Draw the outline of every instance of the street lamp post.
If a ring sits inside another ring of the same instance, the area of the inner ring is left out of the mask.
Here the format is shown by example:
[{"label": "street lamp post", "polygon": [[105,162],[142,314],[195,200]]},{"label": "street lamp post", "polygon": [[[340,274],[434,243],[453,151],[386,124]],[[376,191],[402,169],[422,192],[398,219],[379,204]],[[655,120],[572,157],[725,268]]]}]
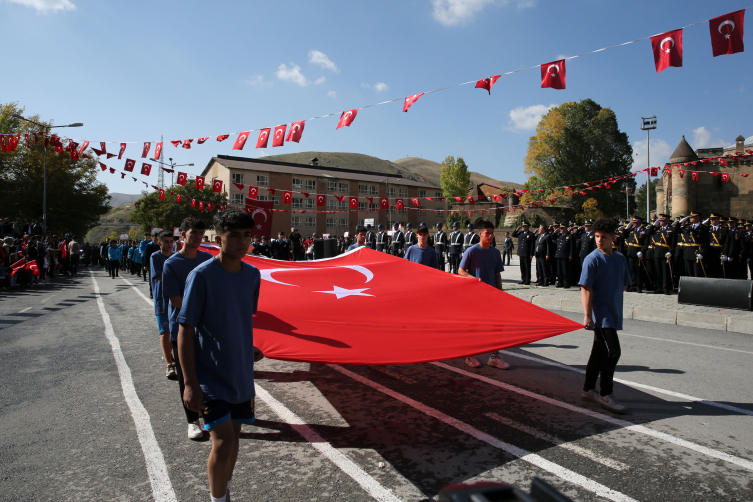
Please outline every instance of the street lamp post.
[{"label": "street lamp post", "polygon": [[[386,178],[388,179],[380,180],[379,183],[383,183],[382,182],[386,183],[388,202],[388,207],[389,205],[389,190],[390,178]],[[388,230],[392,228],[391,221],[391,210],[392,210],[391,206],[389,207],[388,208]],[[396,178],[395,181],[400,180],[400,178]]]},{"label": "street lamp post", "polygon": [[[46,236],[47,232],[47,168],[46,157],[47,147],[43,145],[44,149],[44,168],[43,201],[43,236]],[[12,114],[13,117],[36,125],[43,128],[46,136],[51,128],[82,127],[84,123],[74,123],[66,125],[56,126],[52,126],[41,124],[26,118],[18,114]]]},{"label": "street lamp post", "polygon": [[[169,167],[173,172],[175,167],[190,166],[194,166],[194,164],[193,163],[187,164],[183,164],[179,165],[174,163],[172,158],[169,158],[170,163],[165,163],[157,159],[151,158],[149,159],[151,160],[158,163],[162,166],[169,166]],[[174,183],[174,173],[175,172],[171,173],[171,187]]]},{"label": "street lamp post", "polygon": [[650,223],[650,157],[649,153],[650,143],[650,130],[656,129],[657,125],[656,126],[657,121],[656,116],[649,116],[645,117],[641,117],[641,129],[647,132],[647,185],[646,189],[647,207],[646,206],[647,211],[646,222]]}]

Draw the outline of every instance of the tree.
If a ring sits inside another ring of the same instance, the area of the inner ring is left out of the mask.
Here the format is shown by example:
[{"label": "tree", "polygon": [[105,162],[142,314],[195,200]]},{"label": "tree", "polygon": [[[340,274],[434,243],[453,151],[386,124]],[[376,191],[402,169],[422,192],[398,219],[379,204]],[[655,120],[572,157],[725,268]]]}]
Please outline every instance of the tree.
[{"label": "tree", "polygon": [[[600,180],[607,182],[609,178],[628,174],[632,165],[632,148],[625,133],[619,130],[615,114],[611,109],[602,107],[589,98],[579,102],[568,102],[552,109],[541,118],[536,130],[536,135],[530,138],[525,163],[525,170],[529,177],[524,187],[537,195],[526,194],[524,202],[539,198],[538,190]],[[609,216],[620,215],[624,207],[624,191],[625,183],[633,189],[636,182],[631,178],[611,189],[597,189],[585,196],[577,194],[571,197],[560,197],[556,203],[565,207],[571,207],[580,212],[584,203],[590,198],[594,199],[602,213]],[[561,196],[565,191],[559,190],[547,196]]]},{"label": "tree", "polygon": [[[630,206],[633,210],[632,215],[640,215],[645,217],[646,205],[646,183],[644,182],[635,192],[635,205],[631,204]],[[656,212],[656,188],[659,178],[656,178],[650,182],[650,212]]]},{"label": "tree", "polygon": [[457,162],[453,156],[448,156],[441,164],[440,182],[444,197],[449,198],[459,196],[466,197],[470,186],[470,173],[467,166],[462,157],[458,157]]},{"label": "tree", "polygon": [[598,201],[594,198],[590,198],[584,202],[582,206],[582,213],[576,214],[576,221],[582,222],[587,219],[591,219],[595,220],[603,215],[602,211],[598,207]]},{"label": "tree", "polygon": [[[193,184],[187,184],[187,186],[175,185],[165,190],[165,200],[159,199],[159,192],[144,193],[144,197],[135,202],[135,208],[131,216],[131,222],[141,224],[143,232],[148,233],[152,227],[157,227],[171,230],[175,227],[179,226],[184,218],[191,216],[201,219],[205,222],[206,228],[212,228],[213,224],[212,219],[219,209],[215,207],[214,211],[204,210],[199,209],[199,200],[218,205],[224,205],[228,203],[226,193],[216,193],[211,191],[211,183],[205,190],[197,190]],[[196,207],[191,207],[191,199],[196,199]],[[177,195],[181,196],[181,202],[177,202]]]},{"label": "tree", "polygon": [[[51,145],[47,150],[47,204],[48,230],[57,234],[72,233],[83,236],[98,223],[100,216],[107,213],[110,198],[106,185],[97,180],[98,165],[97,160],[82,158],[78,161],[71,160],[69,152],[56,153]],[[0,153],[0,198],[3,202],[5,217],[42,221],[43,214],[44,166],[44,152],[43,139],[40,134],[38,143],[34,143],[34,132],[40,132],[38,127],[13,117],[13,113],[23,115],[24,109],[14,103],[0,105],[0,132],[21,135],[16,151]],[[27,148],[24,135],[30,133],[30,148]],[[38,116],[28,118],[44,124]]]}]

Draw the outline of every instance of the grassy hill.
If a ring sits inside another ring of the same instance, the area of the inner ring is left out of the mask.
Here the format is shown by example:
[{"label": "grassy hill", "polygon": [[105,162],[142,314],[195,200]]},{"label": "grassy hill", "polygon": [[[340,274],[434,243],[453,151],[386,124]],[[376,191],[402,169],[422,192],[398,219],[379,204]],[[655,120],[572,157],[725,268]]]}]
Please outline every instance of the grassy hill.
[{"label": "grassy hill", "polygon": [[[134,209],[131,199],[131,195],[127,194],[109,194],[113,196],[113,201],[117,199],[113,195],[126,196],[128,201],[117,207],[114,207],[106,214],[100,218],[98,225],[90,230],[85,237],[85,241],[90,242],[99,242],[114,231],[118,234],[124,233],[128,233],[130,228],[140,229],[140,225],[130,224],[130,217]],[[142,196],[140,195],[134,195],[134,201]]]},{"label": "grassy hill", "polygon": [[111,197],[110,204],[109,202],[111,208],[117,208],[128,203],[129,204],[138,200],[143,197],[143,194],[130,194],[116,193],[110,192],[109,194]]},{"label": "grassy hill", "polygon": [[[441,164],[427,159],[412,157],[407,157],[394,161],[394,164],[402,167],[420,176],[425,179],[430,183],[440,186],[440,180]],[[471,171],[471,181],[473,184],[484,183],[488,183],[496,185],[512,187],[517,189],[524,187],[520,184],[511,182],[496,180],[480,173]]]}]

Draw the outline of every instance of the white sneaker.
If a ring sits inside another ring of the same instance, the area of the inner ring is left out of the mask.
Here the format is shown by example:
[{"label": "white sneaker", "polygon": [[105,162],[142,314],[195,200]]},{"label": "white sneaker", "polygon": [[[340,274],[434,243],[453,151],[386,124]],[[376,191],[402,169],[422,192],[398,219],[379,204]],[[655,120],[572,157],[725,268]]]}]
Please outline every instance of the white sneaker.
[{"label": "white sneaker", "polygon": [[188,424],[188,438],[194,440],[202,439],[204,435],[203,431],[199,425],[198,421]]},{"label": "white sneaker", "polygon": [[583,401],[588,401],[596,403],[600,403],[599,395],[596,391],[592,389],[593,390],[585,391],[582,390],[581,397]]},{"label": "white sneaker", "polygon": [[504,362],[501,358],[497,357],[490,357],[489,362],[488,360],[488,365],[499,369],[504,370],[508,369],[510,366],[508,363]]},{"label": "white sneaker", "polygon": [[479,368],[481,365],[479,361],[477,360],[475,356],[471,356],[466,358],[465,363],[469,366],[473,368]]},{"label": "white sneaker", "polygon": [[605,396],[599,396],[599,403],[601,407],[618,414],[623,414],[627,412],[627,408],[623,405],[617,401],[613,394]]}]

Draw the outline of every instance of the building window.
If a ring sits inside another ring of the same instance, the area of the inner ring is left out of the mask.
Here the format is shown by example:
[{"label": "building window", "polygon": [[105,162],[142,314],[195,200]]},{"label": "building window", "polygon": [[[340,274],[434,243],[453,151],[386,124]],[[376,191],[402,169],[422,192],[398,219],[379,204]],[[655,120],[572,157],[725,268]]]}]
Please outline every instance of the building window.
[{"label": "building window", "polygon": [[426,190],[418,190],[417,193],[417,197],[421,198],[425,198],[426,196]]},{"label": "building window", "polygon": [[337,220],[334,218],[326,218],[326,227],[329,228],[337,228]]},{"label": "building window", "polygon": [[358,209],[359,211],[363,211],[367,209],[367,203],[365,202],[359,202],[358,205]]},{"label": "building window", "polygon": [[361,227],[365,227],[364,223],[364,219],[360,219],[359,221],[358,219],[358,225],[363,226]]},{"label": "building window", "polygon": [[272,198],[274,205],[279,205],[280,203],[280,198],[276,196],[274,197],[272,197]]},{"label": "building window", "polygon": [[435,192],[435,196],[436,198],[440,198],[443,197],[442,192]]},{"label": "building window", "polygon": [[368,186],[366,185],[359,184],[358,187],[358,193],[361,194],[368,194]]},{"label": "building window", "polygon": [[257,175],[257,186],[262,187],[268,187],[269,185],[269,177],[266,175]]},{"label": "building window", "polygon": [[393,187],[388,187],[387,190],[387,196],[390,197],[396,197],[396,189]]},{"label": "building window", "polygon": [[387,211],[387,214],[395,214],[395,211],[394,207],[390,206]]},{"label": "building window", "polygon": [[407,214],[409,209],[405,208],[397,211],[401,214]]},{"label": "building window", "polygon": [[236,204],[244,204],[244,194],[242,193],[233,193],[231,196],[231,203]]},{"label": "building window", "polygon": [[292,198],[292,207],[295,208],[303,208],[303,199],[301,198]]},{"label": "building window", "polygon": [[305,187],[307,190],[314,191],[316,190],[316,181],[314,180],[305,180]]},{"label": "building window", "polygon": [[262,201],[266,201],[270,200],[268,195],[259,195],[257,199],[257,200]]},{"label": "building window", "polygon": [[336,210],[337,208],[337,201],[335,200],[328,199],[327,202],[327,210]]},{"label": "building window", "polygon": [[399,191],[399,196],[405,198],[403,197],[408,197],[408,189],[406,188],[400,188]]},{"label": "building window", "polygon": [[339,221],[339,225],[341,229],[347,229],[348,227],[348,219],[346,218],[341,218]]},{"label": "building window", "polygon": [[328,181],[327,184],[327,191],[332,192],[338,191],[337,190],[338,183],[335,181]]},{"label": "building window", "polygon": [[242,184],[246,183],[244,182],[245,176],[244,178],[244,173],[232,173],[231,178],[231,182],[233,183]]},{"label": "building window", "polygon": [[424,209],[418,209],[417,213],[419,214],[417,215],[424,215],[426,214],[426,210]]},{"label": "building window", "polygon": [[305,219],[304,226],[307,227],[316,227],[316,217],[308,217],[308,215]]},{"label": "building window", "polygon": [[293,178],[292,181],[292,188],[303,188],[303,180],[298,178]]},{"label": "building window", "polygon": [[339,191],[343,193],[348,193],[349,191],[349,183],[341,183],[343,182],[339,183]]},{"label": "building window", "polygon": [[311,198],[305,200],[305,205],[306,209],[311,209],[315,208],[315,199]]},{"label": "building window", "polygon": [[300,216],[293,216],[291,219],[291,225],[294,227],[301,227],[303,218]]},{"label": "building window", "polygon": [[344,200],[340,202],[339,205],[340,210],[348,210],[349,208],[349,202],[346,200]]},{"label": "building window", "polygon": [[369,186],[369,191],[370,195],[378,195],[379,191],[379,187],[376,185],[373,185]]},{"label": "building window", "polygon": [[369,204],[368,207],[369,209],[374,210],[379,209],[380,205],[375,203],[373,204]]}]

